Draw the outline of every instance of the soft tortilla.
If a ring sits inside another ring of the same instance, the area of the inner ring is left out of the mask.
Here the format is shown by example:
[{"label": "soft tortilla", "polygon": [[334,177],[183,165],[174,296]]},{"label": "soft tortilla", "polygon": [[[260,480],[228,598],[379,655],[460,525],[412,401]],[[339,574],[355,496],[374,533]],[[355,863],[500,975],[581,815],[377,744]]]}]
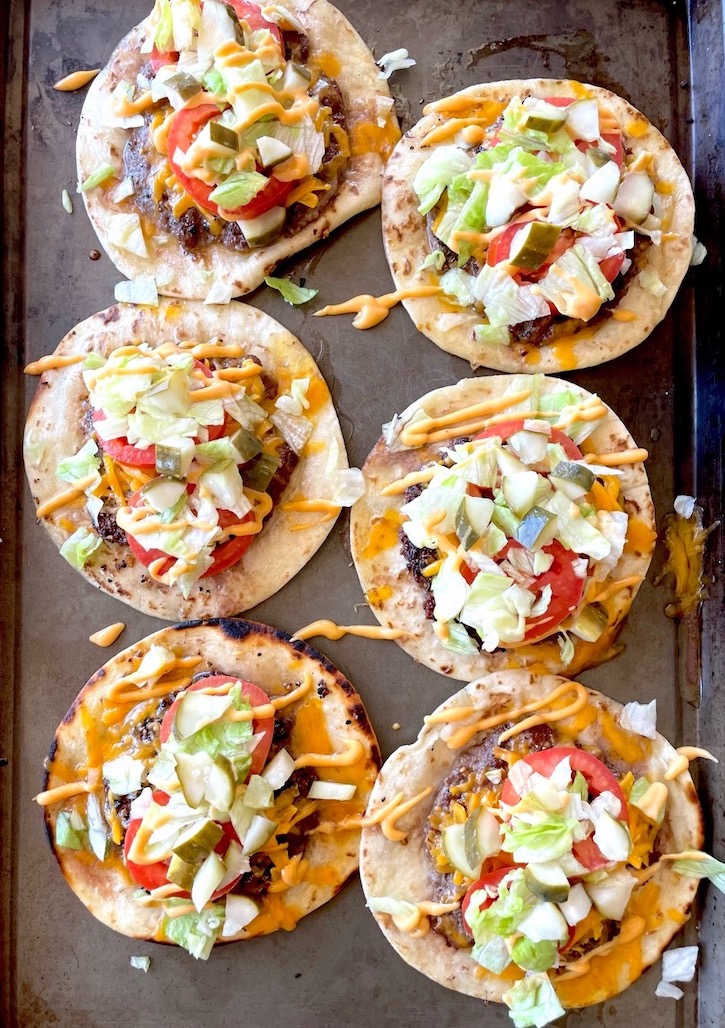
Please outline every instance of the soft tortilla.
[{"label": "soft tortilla", "polygon": [[[323,543],[335,523],[322,515],[283,511],[278,503],[241,561],[223,573],[200,580],[186,600],[180,589],[155,582],[126,546],[103,543],[82,570],[85,577],[102,590],[147,613],[167,620],[230,615],[246,610],[272,595],[300,570]],[[224,307],[164,300],[157,309],[121,304],[94,315],[71,330],[59,344],[56,354],[99,353],[104,356],[135,339],[159,345],[166,340],[232,340],[240,342],[274,375],[277,369],[292,377],[310,376],[324,385],[320,372],[309,353],[295,337],[265,313],[236,301]],[[26,471],[36,506],[61,490],[65,484],[55,476],[59,459],[76,453],[86,439],[81,423],[87,393],[82,377],[82,363],[44,373],[28,415],[25,438]],[[300,492],[308,499],[321,497],[327,471],[347,467],[345,447],[331,396],[325,387],[325,400],[317,410],[309,409],[313,426],[306,457],[301,457],[282,500]],[[55,511],[42,522],[59,548],[70,534],[55,521],[69,510],[77,526],[92,527],[87,511],[71,507]],[[299,523],[311,526],[294,532]]]},{"label": "soft tortilla", "polygon": [[[409,834],[404,848],[385,838],[379,826],[364,829],[361,845],[361,878],[366,897],[392,897],[416,903],[432,898],[428,874],[431,865],[425,843],[426,823],[436,793],[461,751],[449,749],[444,740],[446,725],[427,724],[413,744],[398,749],[384,764],[375,786],[368,809],[371,814],[400,791],[407,798],[430,786],[433,792],[396,824]],[[605,973],[593,974],[585,1000],[561,994],[563,1006],[577,1007],[600,1002],[622,991],[656,960],[679,929],[680,922],[669,916],[669,910],[687,916],[697,888],[698,880],[675,873],[666,861],[650,879],[659,887],[663,906],[659,926],[648,926],[641,940],[641,967],[627,959],[609,961]],[[457,950],[441,935],[431,931],[420,939],[399,931],[388,916],[374,914],[388,940],[407,963],[444,986],[482,999],[500,1001],[512,983],[486,971],[471,958],[470,949]],[[556,676],[535,677],[523,670],[492,673],[464,688],[442,704],[438,711],[459,706],[474,706],[477,712],[470,720],[498,714],[544,696],[565,680]],[[702,814],[691,777],[686,771],[668,784],[669,802],[656,847],[662,854],[700,848],[703,837]],[[634,775],[660,781],[678,754],[666,739],[659,734],[653,742],[636,736],[649,756],[628,766]],[[600,748],[606,756],[612,749],[595,721],[573,740],[582,747]],[[619,721],[622,704],[589,689],[590,703],[599,711],[607,711]],[[562,744],[572,745],[571,734],[562,737]],[[633,899],[644,886],[635,886]],[[474,745],[483,736],[475,736],[470,745]]]},{"label": "soft tortilla", "polygon": [[[247,621],[225,619],[167,627],[112,657],[85,685],[58,728],[49,753],[43,789],[52,788],[65,782],[64,769],[88,766],[87,726],[100,722],[106,694],[112,685],[138,664],[138,659],[154,644],[170,648],[180,656],[202,655],[203,661],[194,670],[195,674],[210,670],[233,675],[256,684],[272,696],[284,693],[310,673],[314,682],[311,694],[284,710],[284,716],[294,718],[303,709],[320,711],[333,751],[342,750],[346,740],[360,740],[365,750],[355,771],[366,784],[357,788],[356,801],[366,802],[381,762],[375,736],[359,697],[350,683],[316,650],[268,626]],[[160,931],[163,909],[141,905],[133,898],[137,888],[115,850],[104,863],[89,858],[88,853],[55,846],[55,824],[60,804],[45,808],[47,835],[66,880],[91,913],[109,927],[132,938],[165,940]],[[297,920],[334,896],[358,866],[359,829],[310,835],[304,854],[312,869],[309,879],[273,896],[285,914]],[[249,938],[275,930],[269,917],[253,930],[243,930],[223,942]],[[133,707],[127,716],[127,724],[133,723]],[[296,756],[293,733],[291,756]]]},{"label": "soft tortilla", "polygon": [[[425,616],[422,590],[408,570],[400,550],[398,532],[404,496],[380,496],[381,489],[439,456],[449,443],[434,444],[413,449],[401,447],[400,443],[387,444],[381,436],[362,468],[367,487],[365,496],[353,506],[351,525],[352,553],[362,585],[373,612],[383,626],[401,629],[406,633],[396,641],[415,659],[443,674],[468,682],[490,671],[535,664],[552,673],[576,674],[617,654],[612,642],[639,588],[639,583],[627,586],[606,600],[610,624],[596,644],[573,638],[575,652],[572,662],[564,666],[555,636],[535,643],[467,657],[444,649]],[[422,408],[428,416],[437,416],[502,395],[513,381],[508,376],[489,376],[463,380],[454,385],[433,390],[409,407],[403,418]],[[654,510],[643,463],[622,466],[619,501],[630,516],[640,519],[651,531],[656,531]],[[620,419],[609,409],[608,417],[587,439],[587,447],[599,454],[635,448],[634,441]],[[601,587],[621,578],[646,575],[654,547],[654,538],[647,548],[626,550]],[[543,392],[553,392],[560,381],[545,377],[540,385]],[[591,395],[581,387],[566,382],[567,388],[584,397]]]},{"label": "soft tortilla", "polygon": [[[642,342],[665,315],[691,262],[694,207],[692,188],[677,155],[662,134],[628,102],[604,88],[562,80],[508,80],[472,86],[457,93],[506,104],[515,96],[595,96],[616,118],[622,128],[625,150],[653,154],[652,175],[668,190],[659,194],[663,204],[665,237],[660,246],[649,245],[630,273],[627,286],[588,328],[582,323],[571,321],[571,330],[583,329],[577,337],[569,335],[535,347],[516,343],[506,346],[476,341],[474,327],[486,322],[471,309],[460,309],[435,296],[403,300],[417,328],[438,346],[469,361],[473,367],[483,366],[506,372],[533,371],[552,373],[598,365],[623,353]],[[385,171],[383,189],[383,229],[386,254],[398,290],[430,284],[440,276],[431,269],[419,270],[430,249],[427,239],[425,217],[417,214],[418,200],[412,188],[414,176],[433,148],[420,146],[423,136],[446,118],[430,113],[415,125],[397,145]],[[659,298],[646,290],[637,277],[637,271],[652,269],[667,289]],[[617,311],[631,311],[634,320],[617,320]]]},{"label": "soft tortilla", "polygon": [[[311,53],[339,55],[339,69],[335,75],[344,96],[352,153],[335,194],[318,217],[292,235],[283,235],[267,246],[241,252],[212,244],[187,254],[174,236],[167,232],[163,246],[147,240],[151,256],[145,260],[109,242],[107,224],[108,214],[137,211],[132,197],[116,205],[109,196],[113,190],[95,189],[83,194],[85,205],[100,242],[117,268],[130,278],[154,274],[159,291],[164,295],[201,300],[208,294],[213,279],[231,286],[236,297],[254,290],[280,261],[305,249],[357,214],[380,203],[383,155],[370,140],[383,137],[378,125],[377,98],[389,98],[389,91],[369,50],[347,19],[326,0],[290,0],[277,6],[286,6],[303,26],[309,38]],[[82,182],[101,164],[123,165],[123,149],[132,130],[109,127],[106,123],[111,94],[120,79],[135,77],[149,57],[139,50],[146,35],[147,20],[135,27],[116,47],[105,69],[93,81],[83,106],[77,140],[78,178]],[[397,133],[397,122],[392,111],[389,117],[392,130]],[[154,234],[165,235],[159,228]]]}]

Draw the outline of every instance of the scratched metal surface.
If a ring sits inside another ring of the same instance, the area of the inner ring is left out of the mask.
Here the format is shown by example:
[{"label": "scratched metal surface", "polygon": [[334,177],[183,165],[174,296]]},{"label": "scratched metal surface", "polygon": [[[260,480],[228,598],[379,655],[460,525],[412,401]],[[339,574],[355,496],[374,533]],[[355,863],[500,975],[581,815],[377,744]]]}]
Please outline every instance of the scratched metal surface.
[{"label": "scratched metal surface", "polygon": [[[59,94],[50,87],[63,73],[104,63],[119,38],[147,12],[144,1],[10,0],[1,24],[8,43],[6,106],[5,294],[3,501],[3,632],[6,675],[2,728],[7,766],[0,767],[4,811],[2,900],[4,1009],[7,1024],[191,1028],[248,1022],[260,1028],[430,1024],[498,1028],[510,1023],[504,1010],[445,990],[408,968],[390,949],[364,906],[359,883],[353,879],[336,899],[287,932],[216,950],[206,965],[173,948],[134,942],[111,932],[87,914],[61,878],[45,840],[41,816],[29,798],[40,788],[42,762],[55,727],[83,682],[109,654],[87,643],[88,633],[121,618],[128,626],[110,654],[161,626],[95,591],[61,560],[35,519],[19,465],[19,432],[35,383],[22,383],[21,364],[52,350],[71,325],[112,302],[118,275],[107,259],[88,260],[97,242],[75,191],[74,139],[83,93]],[[688,277],[669,317],[643,345],[613,363],[570,376],[611,404],[652,456],[647,464],[660,524],[676,492],[698,489],[715,517],[723,464],[719,454],[720,326],[709,312],[719,289],[722,103],[717,83],[722,61],[722,3],[663,4],[652,0],[539,0],[535,5],[514,0],[384,3],[380,0],[341,0],[340,5],[378,55],[404,44],[419,63],[394,79],[405,125],[417,119],[423,102],[477,81],[545,76],[579,78],[611,88],[640,107],[671,141],[690,170],[694,152],[700,235],[709,243],[709,264]],[[470,374],[469,366],[433,346],[415,331],[402,307],[371,333],[358,333],[347,318],[317,321],[264,288],[248,298],[294,331],[316,357],[333,391],[353,464],[361,464],[387,419],[422,393]],[[688,684],[684,669],[687,640],[663,614],[667,593],[651,583],[663,559],[660,550],[620,640],[625,648],[618,660],[584,675],[585,682],[620,699],[659,697],[659,728],[677,743],[698,736],[713,746],[725,738],[716,692],[724,657],[716,642],[722,619],[721,535],[713,540],[714,597],[704,616],[702,676]],[[414,738],[425,714],[457,686],[412,662],[396,645],[348,638],[320,647],[358,687],[377,729],[384,755]],[[653,969],[619,999],[566,1017],[568,1028],[721,1024],[725,990],[711,947],[722,936],[723,920],[711,890],[701,902],[704,957],[699,987],[690,985],[681,1004],[654,999],[658,973]],[[370,622],[349,555],[348,520],[344,515],[320,552],[294,580],[250,615],[290,631],[317,618]],[[313,308],[359,292],[382,293],[392,288],[381,244],[379,212],[367,213],[280,270],[321,290]],[[722,780],[706,773],[702,789],[715,816],[711,831],[722,846]],[[142,952],[153,958],[148,976],[129,968],[129,957]],[[64,185],[75,198],[75,213],[65,215],[59,200]],[[700,686],[707,715],[697,726]],[[691,925],[681,941],[697,941]],[[694,56],[688,53],[688,15]]]}]

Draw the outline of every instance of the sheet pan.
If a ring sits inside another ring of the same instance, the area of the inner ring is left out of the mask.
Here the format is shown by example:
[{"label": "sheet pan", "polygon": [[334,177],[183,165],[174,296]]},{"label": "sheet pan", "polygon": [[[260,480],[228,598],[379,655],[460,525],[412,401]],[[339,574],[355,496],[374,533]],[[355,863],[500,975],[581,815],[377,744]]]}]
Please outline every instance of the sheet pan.
[{"label": "sheet pan", "polygon": [[[118,937],[87,914],[63,881],[45,839],[41,815],[29,798],[40,788],[43,759],[55,727],[85,679],[110,655],[87,642],[90,632],[119,619],[128,626],[111,653],[162,626],[92,589],[60,559],[35,518],[20,464],[21,425],[36,382],[23,380],[22,365],[51,350],[74,323],[111,303],[119,276],[106,257],[91,261],[97,242],[75,191],[74,139],[83,93],[55,93],[51,84],[70,70],[103,65],[118,39],[147,12],[145,0],[6,0],[0,18],[5,65],[3,163],[3,281],[5,334],[2,352],[3,433],[0,529],[2,655],[0,724],[2,984],[4,1024],[23,1026],[191,1028],[250,1023],[260,1028],[431,1024],[496,1028],[510,1023],[504,1010],[447,991],[410,970],[390,949],[365,908],[357,880],[293,931],[218,949],[207,964],[196,964],[182,951]],[[710,521],[720,514],[722,491],[723,330],[722,326],[723,20],[721,0],[662,3],[652,0],[509,0],[385,3],[381,0],[339,0],[343,10],[377,54],[406,45],[418,64],[393,80],[404,124],[416,120],[424,102],[476,81],[545,76],[578,78],[612,88],[640,107],[670,140],[693,177],[698,205],[697,231],[710,252],[705,266],[690,272],[669,316],[644,344],[612,363],[570,376],[608,401],[651,454],[648,466],[660,526],[677,492],[696,492]],[[659,728],[677,743],[696,741],[725,755],[725,722],[720,704],[725,659],[723,639],[722,532],[711,537],[708,564],[711,600],[703,608],[701,632],[688,634],[663,615],[668,589],[651,584],[664,558],[661,547],[621,637],[624,651],[616,661],[583,675],[583,681],[622,700],[659,698]],[[437,349],[416,332],[402,307],[372,332],[359,333],[346,318],[317,320],[263,288],[248,298],[294,331],[315,356],[333,391],[353,464],[361,464],[386,420],[420,394],[471,374],[467,364]],[[456,686],[414,663],[395,644],[346,639],[319,646],[356,683],[376,727],[384,755],[415,737],[424,716]],[[725,939],[722,899],[711,889],[699,893],[700,977],[679,1004],[655,999],[656,969],[615,1001],[566,1017],[568,1027],[722,1025],[725,1002],[725,976],[715,947]],[[321,551],[291,583],[250,615],[291,631],[316,618],[332,617],[342,623],[370,620],[350,559],[347,518],[343,516]],[[379,211],[364,215],[280,270],[321,290],[313,308],[359,292],[382,293],[392,289],[380,238]],[[708,764],[699,775],[708,823],[708,845],[725,854],[723,772]],[[147,952],[153,960],[147,976],[129,967],[130,955]],[[71,217],[60,206],[63,186],[75,199]],[[690,922],[679,941],[698,942],[698,929]]]}]

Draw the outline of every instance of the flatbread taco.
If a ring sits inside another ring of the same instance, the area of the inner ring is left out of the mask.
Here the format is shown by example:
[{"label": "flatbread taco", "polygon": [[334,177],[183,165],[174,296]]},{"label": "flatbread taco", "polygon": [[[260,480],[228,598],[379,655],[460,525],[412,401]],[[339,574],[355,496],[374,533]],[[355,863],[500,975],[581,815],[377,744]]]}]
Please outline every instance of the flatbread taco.
[{"label": "flatbread taco", "polygon": [[[372,794],[361,844],[361,876],[367,903],[388,941],[409,964],[441,985],[469,995],[506,1004],[516,1028],[540,1028],[571,1009],[601,1002],[620,993],[657,959],[688,917],[699,877],[710,877],[722,889],[722,864],[699,850],[703,835],[702,813],[688,768],[689,759],[710,753],[685,746],[677,752],[655,729],[655,704],[621,704],[560,676],[533,676],[523,669],[492,673],[462,689],[429,716],[416,741],[397,750],[384,764]],[[385,831],[384,811],[393,805],[407,813],[397,821],[396,832]]]},{"label": "flatbread taco", "polygon": [[64,557],[94,585],[143,611],[169,620],[234,614],[252,607],[278,590],[305,565],[326,538],[342,506],[352,503],[362,490],[360,471],[348,468],[344,444],[330,393],[313,359],[296,338],[266,314],[240,303],[216,307],[166,300],[157,309],[119,305],[88,318],[65,336],[54,353],[26,369],[44,372],[28,415],[24,448],[27,475],[39,518]]},{"label": "flatbread taco", "polygon": [[387,257],[398,289],[439,284],[440,293],[403,300],[417,328],[443,349],[478,365],[509,372],[533,370],[549,373],[602,364],[642,342],[667,312],[691,260],[694,205],[691,185],[672,147],[647,118],[621,97],[605,89],[569,80],[507,80],[473,86],[427,106],[423,117],[397,145],[384,176],[383,227]]},{"label": "flatbread taco", "polygon": [[[66,881],[94,916],[123,935],[180,945],[198,959],[207,959],[214,945],[294,928],[298,920],[332,898],[358,866],[359,821],[380,764],[377,742],[360,699],[351,684],[317,651],[268,626],[239,620],[214,620],[168,627],[113,657],[86,684],[59,726],[49,752],[42,792],[35,798],[44,808],[48,837]],[[333,824],[336,831],[315,831],[322,824]]]},{"label": "flatbread taco", "polygon": [[356,214],[380,203],[382,166],[399,135],[391,97],[368,48],[342,14],[326,0],[291,0],[264,6],[245,0],[157,0],[152,13],[122,40],[90,88],[82,111],[77,142],[78,178],[89,215],[101,243],[116,266],[130,278],[153,275],[160,293],[199,300],[210,294],[238,296],[256,288],[281,259],[296,254]]},{"label": "flatbread taco", "polygon": [[563,380],[536,375],[475,377],[428,393],[389,423],[362,468],[367,492],[354,506],[351,525],[352,553],[367,600],[381,624],[404,632],[396,641],[417,660],[446,675],[468,682],[489,671],[535,664],[551,672],[571,674],[615,656],[614,639],[648,569],[656,538],[654,511],[643,462],[648,452],[638,448],[620,419],[598,396]]}]

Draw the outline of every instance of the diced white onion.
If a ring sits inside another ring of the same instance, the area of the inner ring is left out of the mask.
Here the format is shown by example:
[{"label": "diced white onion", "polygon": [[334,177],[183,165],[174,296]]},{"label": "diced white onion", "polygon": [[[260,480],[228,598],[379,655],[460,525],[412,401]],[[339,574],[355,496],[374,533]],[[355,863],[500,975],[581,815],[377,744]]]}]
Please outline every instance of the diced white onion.
[{"label": "diced white onion", "polygon": [[350,800],[354,795],[356,791],[356,786],[352,784],[341,783],[318,780],[312,783],[308,795],[309,799],[330,800]]},{"label": "diced white onion", "polygon": [[696,501],[695,497],[686,495],[678,495],[674,502],[674,510],[679,516],[689,520],[692,516],[694,512]]}]

